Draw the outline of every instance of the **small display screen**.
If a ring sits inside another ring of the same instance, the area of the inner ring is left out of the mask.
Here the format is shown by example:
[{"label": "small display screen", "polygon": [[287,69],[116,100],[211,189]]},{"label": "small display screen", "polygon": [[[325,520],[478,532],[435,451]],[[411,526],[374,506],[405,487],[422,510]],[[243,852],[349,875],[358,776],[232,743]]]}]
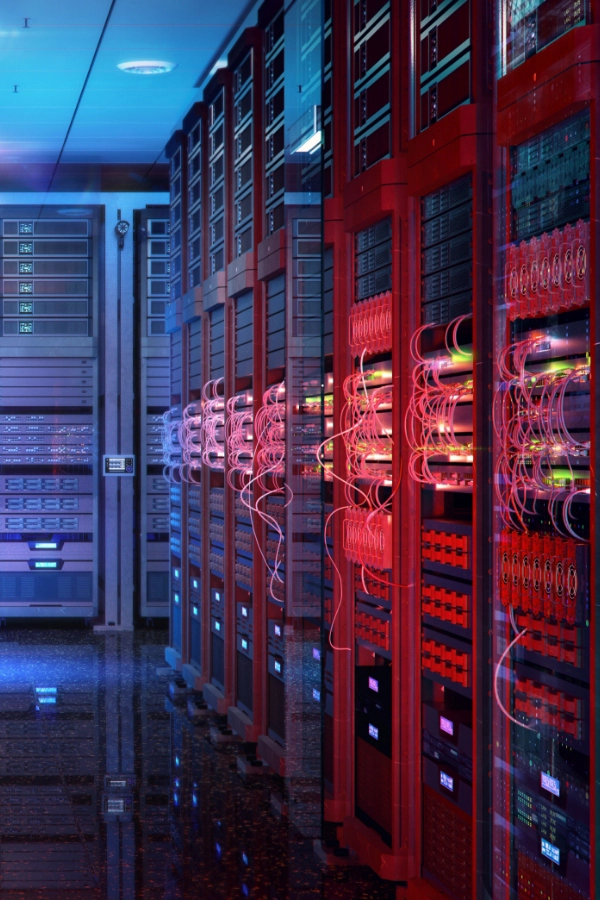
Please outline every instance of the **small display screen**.
[{"label": "small display screen", "polygon": [[375,726],[369,723],[368,728],[368,732],[369,736],[375,740],[379,740],[379,729]]},{"label": "small display screen", "polygon": [[444,772],[440,770],[440,785],[450,791],[454,791],[454,780],[451,776]]},{"label": "small display screen", "polygon": [[30,301],[21,301],[19,304],[19,314],[33,314],[33,303]]},{"label": "small display screen", "polygon": [[130,456],[104,456],[104,475],[128,476],[134,474],[134,457]]},{"label": "small display screen", "polygon": [[560,852],[559,848],[552,844],[548,841],[542,838],[541,841],[541,852],[543,856],[544,856],[556,864],[560,864]]},{"label": "small display screen", "polygon": [[560,784],[559,780],[551,776],[546,773],[542,772],[541,775],[541,787],[545,790],[557,797],[561,796],[560,795]]},{"label": "small display screen", "polygon": [[440,716],[440,721],[439,723],[440,731],[444,732],[452,736],[454,735],[454,725],[452,721],[448,719],[443,716]]},{"label": "small display screen", "polygon": [[369,677],[368,682],[368,688],[375,692],[379,692],[379,683],[375,678],[371,677]]},{"label": "small display screen", "polygon": [[277,661],[275,661],[274,666],[276,672],[280,673],[281,671],[281,663]]},{"label": "small display screen", "polygon": [[58,568],[58,561],[34,561],[34,568],[39,569],[54,569]]},{"label": "small display screen", "polygon": [[33,322],[19,322],[19,334],[33,334]]}]

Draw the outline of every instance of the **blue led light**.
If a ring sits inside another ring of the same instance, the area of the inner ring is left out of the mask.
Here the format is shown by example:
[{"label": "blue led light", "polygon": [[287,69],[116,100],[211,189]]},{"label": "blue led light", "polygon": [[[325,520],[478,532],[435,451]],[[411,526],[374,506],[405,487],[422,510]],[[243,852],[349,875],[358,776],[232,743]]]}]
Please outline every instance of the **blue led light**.
[{"label": "blue led light", "polygon": [[313,699],[317,701],[318,702],[320,702],[321,696],[321,695],[320,691],[315,688],[313,688],[312,693]]},{"label": "blue led light", "polygon": [[249,895],[249,890],[247,885],[246,884],[242,884],[242,892],[247,898]]},{"label": "blue led light", "polygon": [[192,800],[193,806],[197,806],[198,804],[198,799],[196,794],[194,792],[192,795]]},{"label": "blue led light", "polygon": [[196,616],[198,616],[198,607],[194,606],[193,609],[193,614]]},{"label": "blue led light", "polygon": [[58,562],[54,561],[34,561],[34,568],[39,569],[54,569],[58,568]]},{"label": "blue led light", "polygon": [[175,765],[178,766],[180,765],[180,761],[178,756],[176,756],[175,759]]},{"label": "blue led light", "polygon": [[35,542],[33,546],[35,550],[36,549],[57,549],[59,545],[55,542]]},{"label": "blue led light", "polygon": [[174,805],[177,806],[179,802],[178,794],[176,793],[174,793],[173,797]]},{"label": "blue led light", "polygon": [[220,631],[221,629],[221,623],[218,621],[216,621],[215,624],[215,629],[216,631]]},{"label": "blue led light", "polygon": [[56,700],[57,700],[56,696],[40,696],[42,697],[38,697],[38,703],[43,704],[56,704]]},{"label": "blue led light", "polygon": [[193,587],[197,589],[198,588],[198,584],[197,580],[194,579],[193,582]]},{"label": "blue led light", "polygon": [[241,613],[243,617],[247,617],[248,615],[248,611],[247,607],[243,606],[241,608]]},{"label": "blue led light", "polygon": [[369,736],[375,740],[379,740],[379,729],[375,726],[369,723],[368,726],[368,732]]},{"label": "blue led light", "polygon": [[38,694],[57,694],[57,687],[36,687],[34,691]]},{"label": "blue led light", "polygon": [[277,661],[274,662],[274,667],[276,672],[281,673],[281,663]]},{"label": "blue led light", "polygon": [[247,650],[248,648],[248,641],[245,639],[243,637],[241,641],[242,649]]},{"label": "blue led light", "polygon": [[179,596],[176,592],[174,595],[174,602],[177,604],[179,604],[180,600]]},{"label": "blue led light", "polygon": [[450,791],[454,791],[454,780],[451,776],[444,772],[440,770],[440,785]]},{"label": "blue led light", "polygon": [[178,579],[180,577],[180,573],[178,569],[174,569],[174,577]]},{"label": "blue led light", "polygon": [[244,852],[242,852],[242,858],[243,864],[247,866],[249,862],[247,854]]},{"label": "blue led light", "polygon": [[319,649],[315,647],[314,649],[313,647],[312,654],[314,659],[320,661],[321,657],[321,654]]},{"label": "blue led light", "polygon": [[217,857],[220,857],[222,852],[221,844],[217,843],[216,842],[215,846]]}]

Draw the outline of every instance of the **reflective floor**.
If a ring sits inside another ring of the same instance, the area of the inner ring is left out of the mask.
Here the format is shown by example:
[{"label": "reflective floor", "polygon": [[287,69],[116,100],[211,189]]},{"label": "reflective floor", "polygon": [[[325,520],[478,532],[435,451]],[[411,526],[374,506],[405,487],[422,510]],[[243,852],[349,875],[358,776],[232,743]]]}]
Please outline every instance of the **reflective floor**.
[{"label": "reflective floor", "polygon": [[395,890],[365,869],[356,866],[327,869],[318,862],[309,839],[303,837],[280,816],[273,800],[283,788],[272,775],[241,780],[236,759],[252,751],[239,743],[215,746],[210,742],[211,719],[195,725],[186,716],[185,697],[169,698],[170,673],[165,667],[163,649],[167,635],[161,630],[104,636],[82,629],[17,629],[10,626],[0,630],[0,899],[13,900],[85,900],[162,900],[262,898],[276,900],[323,898],[339,900],[393,900]]}]

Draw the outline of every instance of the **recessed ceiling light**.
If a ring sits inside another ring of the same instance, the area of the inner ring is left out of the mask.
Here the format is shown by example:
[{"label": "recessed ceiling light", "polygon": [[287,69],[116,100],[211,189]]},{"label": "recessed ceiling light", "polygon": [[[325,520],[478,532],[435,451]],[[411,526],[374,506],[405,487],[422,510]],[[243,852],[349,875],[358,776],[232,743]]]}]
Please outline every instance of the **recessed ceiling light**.
[{"label": "recessed ceiling light", "polygon": [[167,73],[173,70],[177,64],[165,61],[155,60],[139,60],[118,64],[118,68],[124,71],[132,74],[147,75],[154,75]]}]

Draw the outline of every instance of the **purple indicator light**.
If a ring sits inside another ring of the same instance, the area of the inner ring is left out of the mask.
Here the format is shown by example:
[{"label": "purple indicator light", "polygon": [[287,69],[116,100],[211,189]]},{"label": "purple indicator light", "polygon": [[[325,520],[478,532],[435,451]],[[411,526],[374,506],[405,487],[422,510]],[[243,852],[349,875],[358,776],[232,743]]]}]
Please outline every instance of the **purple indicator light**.
[{"label": "purple indicator light", "polygon": [[560,795],[560,784],[559,780],[551,776],[546,773],[542,772],[541,775],[541,787],[545,790],[557,797],[561,796]]},{"label": "purple indicator light", "polygon": [[440,716],[439,726],[441,731],[453,736],[454,732],[454,725],[452,721],[448,719],[443,716]]},{"label": "purple indicator light", "polygon": [[379,685],[378,681],[374,678],[373,677],[369,677],[368,682],[368,687],[375,692],[379,692]]}]

